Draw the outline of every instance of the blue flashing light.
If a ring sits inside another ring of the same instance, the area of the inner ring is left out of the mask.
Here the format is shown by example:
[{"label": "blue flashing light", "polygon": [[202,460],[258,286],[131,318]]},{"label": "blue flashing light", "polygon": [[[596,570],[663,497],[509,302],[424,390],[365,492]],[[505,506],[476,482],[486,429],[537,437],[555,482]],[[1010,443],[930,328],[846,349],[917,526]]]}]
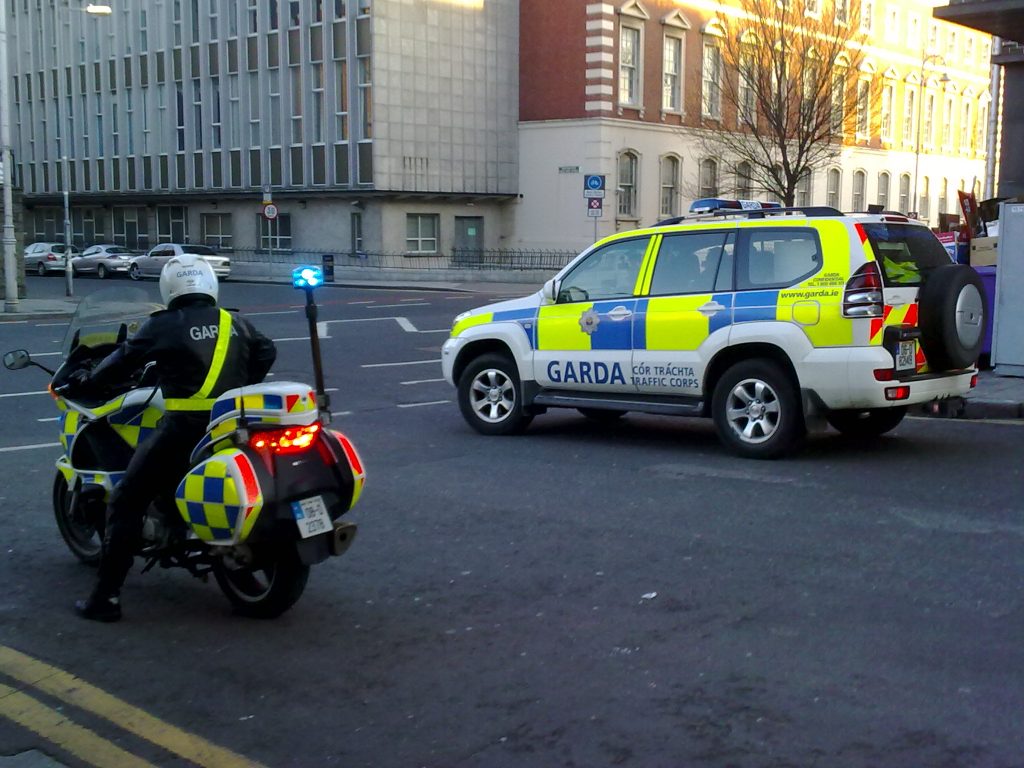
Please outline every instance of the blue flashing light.
[{"label": "blue flashing light", "polygon": [[292,274],[293,286],[297,288],[316,288],[324,282],[324,278],[322,269],[318,267],[307,266],[294,269]]},{"label": "blue flashing light", "polygon": [[764,202],[758,201],[715,198],[705,198],[694,201],[688,210],[692,213],[706,213],[718,210],[752,210],[780,208],[782,204],[775,202]]}]

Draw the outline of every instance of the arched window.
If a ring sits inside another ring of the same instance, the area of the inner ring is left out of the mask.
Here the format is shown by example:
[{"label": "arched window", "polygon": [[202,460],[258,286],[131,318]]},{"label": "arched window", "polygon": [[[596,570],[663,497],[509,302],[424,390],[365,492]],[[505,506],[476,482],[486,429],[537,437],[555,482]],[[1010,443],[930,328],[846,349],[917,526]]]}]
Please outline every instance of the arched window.
[{"label": "arched window", "polygon": [[930,215],[930,178],[924,175],[921,179],[918,204],[918,217],[923,220],[928,219]]},{"label": "arched window", "polygon": [[798,182],[796,189],[795,200],[795,204],[799,206],[809,206],[812,202],[812,184],[813,172],[808,170],[801,178]]},{"label": "arched window", "polygon": [[637,184],[638,158],[635,152],[627,151],[620,154],[618,164],[618,181],[617,185],[618,199],[618,213],[620,217],[637,218]]},{"label": "arched window", "polygon": [[905,173],[900,176],[899,188],[898,211],[902,213],[909,213],[910,199],[910,175]]},{"label": "arched window", "polygon": [[889,209],[889,197],[891,177],[888,172],[882,171],[878,176],[878,190],[876,199],[877,203],[884,210]]},{"label": "arched window", "polygon": [[741,199],[752,199],[754,195],[753,185],[752,170],[751,164],[745,161],[738,164],[736,170],[736,188],[737,196]]},{"label": "arched window", "polygon": [[680,161],[677,157],[669,155],[662,158],[661,162],[660,179],[660,216],[665,217],[672,217],[678,215],[678,193]]},{"label": "arched window", "polygon": [[856,212],[862,212],[866,210],[865,199],[866,177],[865,171],[858,170],[853,173],[852,211]]},{"label": "arched window", "polygon": [[939,183],[938,214],[948,213],[948,179],[942,178]]},{"label": "arched window", "polygon": [[705,198],[717,197],[718,193],[718,164],[714,159],[708,158],[700,162],[699,179],[700,197]]},{"label": "arched window", "polygon": [[837,209],[841,209],[841,170],[833,168],[828,171],[827,176],[827,187],[826,204],[831,207]]}]

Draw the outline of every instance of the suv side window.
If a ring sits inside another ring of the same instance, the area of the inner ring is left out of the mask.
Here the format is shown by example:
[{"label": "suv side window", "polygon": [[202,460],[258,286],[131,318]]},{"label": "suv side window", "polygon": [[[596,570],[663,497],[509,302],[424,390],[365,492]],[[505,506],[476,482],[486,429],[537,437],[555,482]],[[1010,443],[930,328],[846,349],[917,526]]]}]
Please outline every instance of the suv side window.
[{"label": "suv side window", "polygon": [[612,243],[592,253],[561,280],[557,303],[565,303],[633,297],[636,282],[649,242],[648,237]]},{"label": "suv side window", "polygon": [[662,240],[652,279],[650,290],[650,296],[677,294],[709,293],[714,290],[722,256],[731,232],[706,232],[665,235]]},{"label": "suv side window", "polygon": [[788,287],[809,277],[821,269],[823,262],[821,247],[817,231],[810,228],[794,228],[776,229],[767,228],[749,230],[741,234],[740,249],[737,257],[735,281],[737,290],[760,290]]}]

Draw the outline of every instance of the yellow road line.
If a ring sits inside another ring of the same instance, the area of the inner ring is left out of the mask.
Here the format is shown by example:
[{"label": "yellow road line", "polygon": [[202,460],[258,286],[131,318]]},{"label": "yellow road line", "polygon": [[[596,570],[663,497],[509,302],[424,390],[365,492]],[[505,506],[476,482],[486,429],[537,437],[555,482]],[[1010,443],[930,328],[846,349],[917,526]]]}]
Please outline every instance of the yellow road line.
[{"label": "yellow road line", "polygon": [[260,764],[180,729],[56,667],[51,666],[8,647],[0,645],[0,672],[68,703],[106,719],[123,729],[205,768],[261,768]]},{"label": "yellow road line", "polygon": [[9,719],[41,736],[48,741],[87,763],[98,768],[155,768],[152,764],[131,754],[87,729],[69,720],[61,714],[28,695],[0,683],[0,715]]}]

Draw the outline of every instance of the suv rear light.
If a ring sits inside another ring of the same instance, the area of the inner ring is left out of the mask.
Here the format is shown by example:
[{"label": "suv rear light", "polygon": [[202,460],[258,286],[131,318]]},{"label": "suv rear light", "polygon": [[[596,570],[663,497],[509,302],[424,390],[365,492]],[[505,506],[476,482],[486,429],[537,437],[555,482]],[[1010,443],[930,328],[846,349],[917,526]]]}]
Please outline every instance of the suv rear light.
[{"label": "suv rear light", "polygon": [[881,369],[876,369],[873,371],[875,380],[880,382],[893,381],[895,377],[895,371],[891,368],[883,368]]},{"label": "suv rear light", "polygon": [[978,382],[979,378],[979,374],[976,373],[972,376],[970,384],[970,388],[973,389],[977,387]]},{"label": "suv rear light", "polygon": [[904,385],[905,386],[889,387],[885,388],[885,398],[889,401],[898,401],[908,399],[910,396],[910,386]]},{"label": "suv rear light", "polygon": [[307,426],[290,427],[256,432],[249,438],[249,445],[256,450],[272,452],[276,454],[282,454],[297,453],[309,449],[314,443],[322,427],[318,422]]},{"label": "suv rear light", "polygon": [[884,313],[884,305],[881,276],[876,262],[868,262],[855,272],[848,281],[845,288],[843,299],[843,316],[853,318],[876,317],[882,317]]}]

